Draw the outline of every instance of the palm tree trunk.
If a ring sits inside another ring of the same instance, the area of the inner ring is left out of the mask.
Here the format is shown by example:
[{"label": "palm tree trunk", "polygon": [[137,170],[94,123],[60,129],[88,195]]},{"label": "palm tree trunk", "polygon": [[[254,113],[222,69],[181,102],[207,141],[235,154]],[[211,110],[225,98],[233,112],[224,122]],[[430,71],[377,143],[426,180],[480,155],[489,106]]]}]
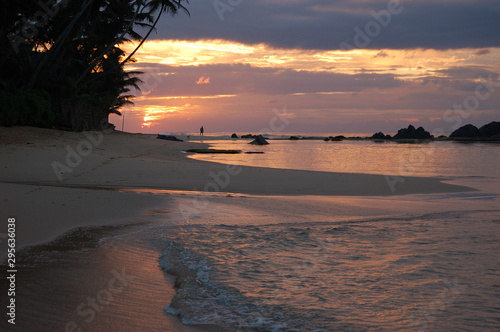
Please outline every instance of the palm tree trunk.
[{"label": "palm tree trunk", "polygon": [[93,0],[87,0],[83,5],[81,9],[71,22],[66,28],[56,41],[54,42],[53,46],[45,55],[39,63],[28,85],[31,89],[36,81],[43,67],[50,57],[57,54],[68,37],[71,31],[76,23],[85,12],[90,5],[92,4]]},{"label": "palm tree trunk", "polygon": [[119,64],[124,64],[128,62],[137,51],[143,44],[147,39],[151,33],[155,28],[162,14],[165,9],[165,3],[162,3],[162,6],[157,17],[155,21],[148,32],[131,54],[124,60]]},{"label": "palm tree trunk", "polygon": [[137,8],[131,21],[127,27],[120,36],[116,38],[114,42],[109,45],[97,58],[93,60],[89,66],[87,68],[80,76],[76,81],[76,85],[80,85],[79,84],[91,70],[95,67],[96,63],[104,57],[116,44],[120,42],[132,27],[135,22],[135,20],[141,9],[142,4],[143,6],[143,1],[139,0],[139,3],[137,4]]}]

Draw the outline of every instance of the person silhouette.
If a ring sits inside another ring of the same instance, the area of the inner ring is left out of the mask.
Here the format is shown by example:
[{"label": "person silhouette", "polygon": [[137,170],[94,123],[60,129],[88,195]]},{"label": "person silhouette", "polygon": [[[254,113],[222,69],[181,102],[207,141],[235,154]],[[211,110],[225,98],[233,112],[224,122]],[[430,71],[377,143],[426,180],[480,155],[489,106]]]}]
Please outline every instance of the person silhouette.
[{"label": "person silhouette", "polygon": [[202,137],[204,133],[204,129],[203,125],[200,129],[200,134]]}]

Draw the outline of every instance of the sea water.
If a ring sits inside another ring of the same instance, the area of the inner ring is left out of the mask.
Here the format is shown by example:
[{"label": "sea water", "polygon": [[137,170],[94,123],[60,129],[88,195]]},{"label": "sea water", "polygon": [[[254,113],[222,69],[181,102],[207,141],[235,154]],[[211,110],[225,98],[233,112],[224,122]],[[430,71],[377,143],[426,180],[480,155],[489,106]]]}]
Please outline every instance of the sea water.
[{"label": "sea water", "polygon": [[[500,176],[499,172],[500,144],[460,144],[449,142],[418,144],[376,143],[372,142],[272,141],[269,146],[255,147],[226,141],[212,143],[215,148],[233,148],[238,144],[244,149],[266,152],[258,155],[224,155],[196,157],[231,164],[389,175],[436,176],[479,189],[473,192],[377,197],[265,196],[222,193],[204,195],[204,207],[186,217],[181,208],[199,197],[196,193],[154,192],[171,198],[167,213],[150,214],[147,221],[134,224],[130,231],[106,229],[106,236],[97,236],[104,231],[82,230],[91,234],[91,244],[81,245],[82,229],[46,247],[41,246],[23,254],[23,271],[36,274],[35,283],[18,296],[28,310],[20,321],[31,328],[48,326],[63,329],[68,320],[74,320],[85,330],[126,330],[153,321],[161,327],[161,319],[173,315],[178,316],[186,326],[209,324],[241,331],[492,331],[500,329]],[[102,286],[84,287],[83,283],[93,278],[102,278],[106,287],[111,272],[111,263],[121,261],[126,265],[133,276],[135,267],[150,266],[143,273],[154,273],[153,265],[176,278],[176,294],[172,301],[158,301],[158,294],[168,284],[143,284],[126,304],[116,301],[96,314],[95,320],[87,324],[74,310],[90,295],[100,294]],[[129,308],[141,308],[142,321],[124,324],[125,313],[114,303]],[[148,298],[154,298],[158,310],[144,310]],[[62,308],[65,297],[73,301]]]},{"label": "sea water", "polygon": [[338,142],[317,140],[269,140],[270,144],[261,146],[251,145],[248,140],[215,140],[206,142],[213,148],[241,150],[243,152],[261,152],[257,154],[190,154],[189,158],[228,164],[306,170],[371,174],[412,176],[435,176],[439,177],[456,176],[485,176],[500,177],[500,142],[484,142],[478,143],[446,141],[438,141],[410,144],[391,141],[379,142],[362,140],[358,141],[348,140]]},{"label": "sea water", "polygon": [[497,330],[500,323],[498,300],[500,296],[498,251],[499,243],[500,220],[489,212],[472,210],[457,212],[451,211],[400,217],[371,218],[342,222],[314,222],[314,216],[300,223],[283,223],[260,225],[193,224],[165,229],[163,235],[167,245],[160,259],[160,266],[181,279],[180,286],[172,303],[165,308],[167,313],[180,313],[185,324],[213,324],[246,330],[261,329],[267,331],[464,331]]},{"label": "sea water", "polygon": [[[210,323],[244,330],[287,331],[461,331],[496,330],[500,328],[500,217],[499,209],[500,144],[437,142],[418,144],[379,143],[363,141],[328,142],[318,141],[276,141],[267,146],[253,147],[239,141],[209,142],[213,148],[265,152],[257,155],[196,155],[191,158],[230,164],[268,167],[407,176],[435,176],[451,179],[483,189],[479,192],[453,194],[411,195],[386,199],[368,198],[364,200],[379,208],[370,217],[361,213],[353,199],[341,202],[353,206],[352,212],[338,215],[333,207],[340,202],[334,198],[313,202],[300,198],[277,200],[265,209],[257,205],[245,213],[237,210],[231,215],[232,206],[218,207],[218,212],[202,213],[182,225],[170,227],[163,232],[166,247],[159,261],[164,269],[182,279],[177,295],[165,311],[179,313],[187,324]],[[414,204],[413,209],[403,209]]]}]

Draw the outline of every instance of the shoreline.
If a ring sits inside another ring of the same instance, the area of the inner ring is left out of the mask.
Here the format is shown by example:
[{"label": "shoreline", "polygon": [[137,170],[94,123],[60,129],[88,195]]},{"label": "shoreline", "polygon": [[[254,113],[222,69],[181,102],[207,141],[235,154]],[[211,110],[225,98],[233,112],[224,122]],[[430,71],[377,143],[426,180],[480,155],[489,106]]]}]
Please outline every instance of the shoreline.
[{"label": "shoreline", "polygon": [[[108,225],[123,227],[138,222],[154,222],[155,218],[172,218],[175,206],[173,192],[177,191],[186,192],[192,197],[215,196],[224,201],[228,199],[223,196],[245,195],[298,197],[312,195],[328,197],[337,196],[341,202],[349,196],[355,199],[371,196],[396,197],[403,195],[475,191],[473,188],[443,183],[444,179],[407,177],[402,186],[392,192],[385,176],[364,174],[322,172],[235,166],[199,161],[188,158],[182,151],[190,147],[208,146],[202,143],[162,141],[148,135],[116,133],[104,133],[101,142],[97,134],[62,132],[36,128],[0,128],[0,152],[3,156],[0,177],[0,187],[5,196],[0,201],[2,219],[15,217],[17,222],[17,238],[18,248],[36,248],[86,227],[93,229]],[[62,180],[58,178],[52,166],[55,162],[70,167],[71,171],[64,172]],[[215,331],[220,329],[208,326],[182,326],[182,331]],[[180,322],[180,318],[164,314],[166,321]],[[164,284],[174,291],[174,284],[171,278]],[[72,151],[80,155],[81,160],[73,156]],[[165,277],[169,275],[158,268]],[[4,140],[6,133],[10,140]],[[171,300],[165,299],[165,306]],[[7,251],[2,245],[2,253]],[[120,259],[126,259],[123,253]]]},{"label": "shoreline", "polygon": [[[68,230],[78,227],[114,223],[120,220],[138,218],[157,206],[168,206],[168,196],[160,197],[151,193],[137,193],[140,189],[168,191],[185,191],[204,196],[213,192],[270,196],[276,195],[295,196],[309,195],[340,196],[394,196],[418,194],[477,191],[473,188],[442,182],[452,180],[428,177],[404,177],[404,182],[398,177],[371,174],[326,172],[228,165],[191,159],[183,150],[194,147],[207,147],[207,143],[176,142],[160,140],[151,135],[129,134],[116,131],[102,134],[96,132],[78,133],[28,127],[0,128],[0,152],[3,156],[0,177],[0,187],[6,196],[0,202],[2,219],[17,217],[21,220],[31,220],[20,230],[26,234],[31,230],[32,235],[21,236],[20,245],[29,245],[48,241]],[[39,230],[35,221],[39,217],[45,218],[43,231]],[[80,162],[76,163],[79,151],[81,153]],[[59,179],[56,170],[62,169]],[[33,208],[25,209],[28,202]]]}]

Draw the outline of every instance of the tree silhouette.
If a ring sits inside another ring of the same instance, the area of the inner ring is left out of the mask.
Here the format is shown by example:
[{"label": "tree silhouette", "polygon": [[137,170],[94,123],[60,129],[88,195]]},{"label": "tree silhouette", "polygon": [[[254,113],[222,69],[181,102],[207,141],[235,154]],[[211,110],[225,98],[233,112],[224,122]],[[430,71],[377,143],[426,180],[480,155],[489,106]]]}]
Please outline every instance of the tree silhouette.
[{"label": "tree silhouette", "polygon": [[[180,8],[186,11],[180,0],[163,1],[155,0],[68,0],[44,2],[44,9],[37,0],[15,1],[1,0],[2,9],[0,27],[0,125],[33,125],[73,130],[100,129],[107,123],[109,113],[120,114],[119,109],[131,101],[130,88],[139,89],[139,72],[126,70],[125,65],[135,62],[133,56],[155,28],[162,14],[166,12],[176,14]],[[123,44],[132,41],[140,43],[128,57],[121,48]],[[145,28],[149,30],[143,38],[136,30]]]}]

